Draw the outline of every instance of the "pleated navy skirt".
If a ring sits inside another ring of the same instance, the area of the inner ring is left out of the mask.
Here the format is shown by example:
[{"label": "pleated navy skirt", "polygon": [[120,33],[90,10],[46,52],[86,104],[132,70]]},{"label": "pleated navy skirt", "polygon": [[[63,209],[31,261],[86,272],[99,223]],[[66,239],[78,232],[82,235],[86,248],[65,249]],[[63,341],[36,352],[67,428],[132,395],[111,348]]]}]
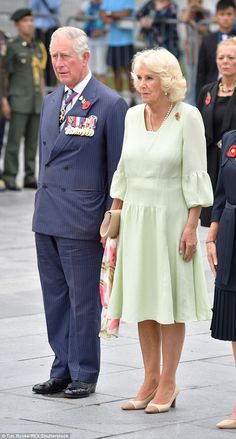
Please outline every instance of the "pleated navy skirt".
[{"label": "pleated navy skirt", "polygon": [[226,291],[219,288],[215,287],[214,299],[213,310],[213,316],[211,326],[211,334],[213,338],[221,340],[232,341],[236,341],[236,292],[232,291]]}]

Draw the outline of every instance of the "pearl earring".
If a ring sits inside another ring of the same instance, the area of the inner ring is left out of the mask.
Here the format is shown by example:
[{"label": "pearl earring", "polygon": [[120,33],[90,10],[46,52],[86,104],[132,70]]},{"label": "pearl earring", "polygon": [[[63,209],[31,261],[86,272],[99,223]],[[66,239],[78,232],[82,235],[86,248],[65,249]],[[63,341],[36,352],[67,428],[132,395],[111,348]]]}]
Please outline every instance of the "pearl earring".
[{"label": "pearl earring", "polygon": [[166,91],[165,93],[164,93],[166,97],[168,94]]}]

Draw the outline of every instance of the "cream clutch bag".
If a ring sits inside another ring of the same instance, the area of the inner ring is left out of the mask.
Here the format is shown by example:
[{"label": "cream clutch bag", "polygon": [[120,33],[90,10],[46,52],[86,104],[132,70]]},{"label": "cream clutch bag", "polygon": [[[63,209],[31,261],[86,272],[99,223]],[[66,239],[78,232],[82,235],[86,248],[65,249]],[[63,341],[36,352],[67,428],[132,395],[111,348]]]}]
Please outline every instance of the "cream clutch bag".
[{"label": "cream clutch bag", "polygon": [[104,219],[101,225],[100,229],[100,233],[101,237],[117,238],[118,234],[119,234],[120,222],[121,209],[116,209],[118,210],[110,210],[105,213]]}]

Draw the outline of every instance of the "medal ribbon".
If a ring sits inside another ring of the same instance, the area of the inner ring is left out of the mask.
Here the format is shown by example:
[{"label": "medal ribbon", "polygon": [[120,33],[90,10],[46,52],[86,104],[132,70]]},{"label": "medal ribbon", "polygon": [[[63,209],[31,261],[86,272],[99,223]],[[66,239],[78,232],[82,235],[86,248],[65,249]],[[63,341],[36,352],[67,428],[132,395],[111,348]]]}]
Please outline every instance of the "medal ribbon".
[{"label": "medal ribbon", "polygon": [[[59,123],[62,124],[64,124],[63,123],[65,119],[66,113],[70,110],[72,101],[74,97],[78,94],[76,91],[69,89],[68,89],[64,98],[64,102],[61,109],[59,119]],[[60,126],[62,127],[62,125]]]}]

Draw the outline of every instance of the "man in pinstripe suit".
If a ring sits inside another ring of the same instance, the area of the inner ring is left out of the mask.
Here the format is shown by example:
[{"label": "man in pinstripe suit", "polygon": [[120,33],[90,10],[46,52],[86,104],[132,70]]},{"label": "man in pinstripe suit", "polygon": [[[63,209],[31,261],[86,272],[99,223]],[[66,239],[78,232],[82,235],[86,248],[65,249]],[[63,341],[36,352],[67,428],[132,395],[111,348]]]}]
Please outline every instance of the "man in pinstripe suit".
[{"label": "man in pinstripe suit", "polygon": [[124,120],[127,109],[127,105],[121,97],[93,77],[89,69],[89,50],[85,33],[77,28],[63,27],[55,31],[51,38],[50,50],[54,71],[59,81],[63,84],[45,98],[41,112],[39,157],[40,163],[38,185],[35,201],[35,210],[33,220],[33,230],[35,234],[38,265],[43,295],[49,343],[55,355],[49,380],[33,387],[33,392],[41,394],[50,394],[64,391],[64,397],[79,398],[88,396],[95,391],[100,365],[100,349],[99,336],[101,307],[99,293],[100,265],[103,251],[99,236],[99,229],[105,210],[110,207],[109,189],[113,173],[119,160],[123,138]]}]

